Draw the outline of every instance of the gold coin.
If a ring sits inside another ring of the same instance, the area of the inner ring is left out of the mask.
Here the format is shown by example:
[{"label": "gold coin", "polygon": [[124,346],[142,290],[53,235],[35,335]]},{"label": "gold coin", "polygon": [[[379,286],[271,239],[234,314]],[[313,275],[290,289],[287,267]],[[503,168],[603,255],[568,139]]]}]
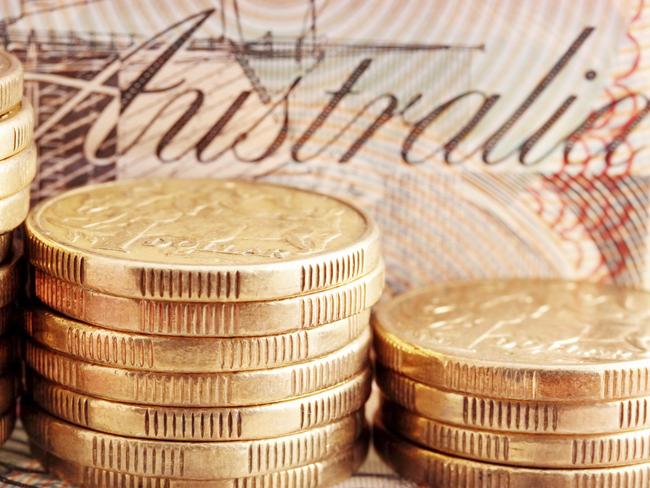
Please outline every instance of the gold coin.
[{"label": "gold coin", "polygon": [[522,432],[556,434],[584,434],[613,433],[629,430],[650,428],[650,397],[644,397],[595,403],[533,402],[490,398],[444,391],[422,384],[378,366],[376,380],[383,393],[393,401],[418,414],[441,422],[474,428],[506,432]]},{"label": "gold coin", "polygon": [[83,466],[74,462],[62,460],[35,446],[31,449],[35,457],[40,460],[47,470],[75,485],[84,488],[146,487],[183,488],[275,488],[283,487],[300,488],[314,488],[334,485],[350,477],[361,465],[367,455],[368,447],[368,436],[363,436],[352,447],[334,455],[300,467],[242,478],[199,480],[188,480],[137,475],[88,466]]},{"label": "gold coin", "polygon": [[378,361],[397,371],[418,381],[447,390],[518,400],[581,401],[602,401],[650,395],[650,293],[601,284],[538,280],[499,280],[434,286],[405,294],[378,307],[374,315],[375,347]]},{"label": "gold coin", "polygon": [[650,480],[650,463],[611,468],[589,469],[541,469],[517,467],[485,463],[446,455],[419,447],[396,436],[376,424],[373,433],[374,445],[382,459],[405,478],[425,486],[445,488],[570,488],[645,488]]},{"label": "gold coin", "polygon": [[0,413],[4,412],[13,411],[15,408],[15,402],[18,391],[18,386],[16,376],[13,372],[8,372],[0,376]]},{"label": "gold coin", "polygon": [[4,262],[10,254],[11,252],[13,240],[13,232],[7,232],[0,235],[0,263],[4,263]]},{"label": "gold coin", "polygon": [[37,152],[35,144],[30,144],[28,148],[3,160],[0,161],[0,198],[6,198],[16,193],[29,186],[34,179],[37,169]]},{"label": "gold coin", "polygon": [[0,416],[0,445],[4,444],[8,440],[12,433],[15,425],[15,412],[13,408],[9,411],[5,411],[5,413]]},{"label": "gold coin", "polygon": [[523,433],[499,432],[454,426],[423,417],[409,411],[393,403],[384,402],[381,407],[379,416],[382,424],[391,431],[396,432],[408,440],[422,446],[447,454],[492,463],[528,467],[551,468],[570,468],[574,469],[623,466],[650,462],[650,430],[632,431],[610,434],[580,435],[551,435]]},{"label": "gold coin", "polygon": [[21,64],[16,57],[4,51],[0,50],[0,114],[8,112],[14,107],[19,104],[23,96],[23,69]]},{"label": "gold coin", "polygon": [[25,327],[28,334],[37,342],[51,349],[85,361],[129,369],[167,372],[210,373],[226,371],[242,371],[280,367],[315,359],[324,356],[344,347],[368,329],[369,310],[342,320],[309,329],[271,336],[222,338],[200,337],[182,337],[143,335],[118,332],[88,325],[56,314],[43,308],[25,312]]},{"label": "gold coin", "polygon": [[26,345],[26,361],[29,366],[46,379],[65,386],[78,392],[114,401],[152,405],[204,407],[257,405],[296,398],[328,388],[348,379],[366,367],[370,336],[367,331],[347,346],[325,357],[291,366],[261,370],[207,374],[146,372],[120,369],[83,362],[37,346],[29,340]]},{"label": "gold coin", "polygon": [[27,221],[31,259],[35,266],[61,279],[107,294],[136,298],[205,302],[214,301],[253,301],[277,299],[325,290],[354,281],[377,268],[381,259],[378,227],[365,213],[338,199],[308,191],[275,185],[231,180],[149,179],[123,181],[85,187],[64,193],[37,206]]},{"label": "gold coin", "polygon": [[163,406],[138,405],[113,402],[80,394],[50,382],[35,374],[28,375],[29,395],[36,404],[52,415],[77,425],[101,432],[129,437],[181,441],[221,441],[269,438],[292,434],[336,421],[362,409],[370,393],[371,375],[369,370],[365,370],[352,378],[331,388],[297,399],[269,404],[246,407],[218,408],[178,408]]},{"label": "gold coin", "polygon": [[[16,228],[23,223],[29,211],[30,199],[30,186],[28,185],[8,197],[0,198],[0,234],[6,233]],[[0,166],[4,163],[0,160]]]},{"label": "gold coin", "polygon": [[2,336],[8,332],[14,330],[19,330],[21,322],[22,322],[21,315],[13,304],[0,308],[0,341],[2,340]]},{"label": "gold coin", "polygon": [[31,104],[27,98],[23,98],[21,103],[8,112],[0,116],[0,160],[4,160],[9,157],[18,154],[32,143],[33,137],[34,116]]},{"label": "gold coin", "polygon": [[215,302],[209,303],[161,301],[119,297],[100,293],[53,277],[39,270],[35,271],[35,294],[43,303],[60,312],[81,321],[111,329],[148,334],[206,337],[239,337],[278,334],[320,326],[356,315],[371,307],[380,297],[384,282],[384,269],[382,265],[360,279],[333,289],[288,299],[262,302]]},{"label": "gold coin", "polygon": [[75,426],[51,416],[23,401],[21,413],[23,423],[32,443],[59,458],[86,466],[145,476],[193,480],[246,477],[303,466],[338,453],[351,447],[360,436],[365,426],[363,413],[359,412],[333,423],[296,434],[276,438],[251,441],[207,442],[180,442],[137,439],[101,433]]},{"label": "gold coin", "polygon": [[11,260],[6,262],[0,266],[0,310],[5,310],[16,298],[18,291],[22,268],[22,263],[20,254],[17,252],[12,255]]}]

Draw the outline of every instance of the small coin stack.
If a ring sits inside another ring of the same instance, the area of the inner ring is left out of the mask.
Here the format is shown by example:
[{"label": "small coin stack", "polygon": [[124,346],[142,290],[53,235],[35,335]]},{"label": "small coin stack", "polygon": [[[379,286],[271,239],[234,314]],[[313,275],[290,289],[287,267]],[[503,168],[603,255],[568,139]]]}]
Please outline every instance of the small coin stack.
[{"label": "small coin stack", "polygon": [[475,282],[435,286],[408,293],[378,307],[373,318],[378,380],[384,398],[375,422],[375,443],[381,456],[402,475],[419,483],[449,488],[463,487],[518,488],[643,488],[650,486],[650,293],[594,284],[559,281],[516,280]]},{"label": "small coin stack", "polygon": [[122,182],[86,187],[68,192],[35,207],[27,222],[29,259],[35,270],[35,294],[41,302],[27,313],[25,356],[30,396],[23,404],[23,420],[35,453],[51,471],[81,486],[265,487],[330,485],[350,475],[366,457],[368,438],[362,411],[372,383],[367,354],[370,346],[369,309],[381,296],[384,270],[377,227],[364,213],[335,198],[281,186],[233,181],[172,179]]},{"label": "small coin stack", "polygon": [[13,364],[15,344],[10,330],[18,318],[14,304],[20,287],[20,267],[21,249],[13,246],[13,230],[20,226],[27,216],[30,200],[30,185],[36,173],[37,165],[36,149],[33,140],[33,112],[28,100],[23,98],[23,68],[15,57],[0,50],[0,444],[4,443],[12,432],[15,419],[16,378]]}]

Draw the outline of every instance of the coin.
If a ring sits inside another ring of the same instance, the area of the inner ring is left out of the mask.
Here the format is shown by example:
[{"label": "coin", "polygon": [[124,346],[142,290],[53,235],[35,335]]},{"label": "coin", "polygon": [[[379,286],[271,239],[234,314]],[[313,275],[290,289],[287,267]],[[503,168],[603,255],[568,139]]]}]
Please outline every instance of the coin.
[{"label": "coin", "polygon": [[87,186],[63,194],[37,205],[27,222],[30,252],[35,266],[59,278],[103,293],[126,297],[162,300],[198,301],[252,301],[276,299],[324,290],[352,282],[377,268],[381,259],[379,232],[376,225],[366,214],[339,199],[303,190],[275,185],[231,180],[201,179],[146,179]]},{"label": "coin", "polygon": [[632,431],[610,434],[596,434],[553,435],[488,431],[451,425],[417,415],[393,403],[384,402],[381,407],[379,416],[382,424],[392,432],[397,432],[406,439],[416,444],[447,454],[484,462],[517,466],[547,468],[591,468],[622,466],[650,462],[650,430]]},{"label": "coin", "polygon": [[11,251],[13,239],[13,232],[7,232],[0,235],[0,263],[2,263],[6,260],[9,255]]},{"label": "coin", "polygon": [[[30,188],[28,184],[27,186],[12,195],[4,198],[0,198],[0,234],[6,233],[16,228],[23,223],[29,211],[30,197]],[[0,160],[0,165],[3,163]]]},{"label": "coin", "polygon": [[19,104],[23,96],[23,69],[21,64],[16,57],[4,51],[0,51],[0,114],[8,112],[14,107]]},{"label": "coin", "polygon": [[32,452],[42,463],[47,470],[79,487],[97,488],[134,487],[193,488],[275,488],[283,487],[300,488],[315,488],[323,486],[333,486],[351,476],[360,466],[367,455],[368,447],[368,438],[364,435],[360,440],[356,441],[352,448],[343,450],[333,456],[327,457],[313,463],[295,468],[247,477],[231,479],[189,480],[143,476],[88,466],[82,466],[73,462],[62,460],[32,445]]},{"label": "coin", "polygon": [[0,416],[0,445],[4,444],[8,440],[12,433],[15,425],[15,413],[12,408],[9,412],[5,411],[5,413]]},{"label": "coin", "polygon": [[[3,160],[0,161],[0,198],[5,198],[12,195],[30,185],[35,176],[37,168],[37,152],[35,144],[31,143],[28,148]],[[3,135],[0,131],[0,141]]]},{"label": "coin", "polygon": [[25,359],[29,367],[47,379],[84,394],[115,401],[151,405],[204,407],[257,405],[292,399],[333,386],[362,371],[366,367],[370,336],[368,330],[347,346],[325,357],[291,366],[251,371],[206,374],[149,372],[133,370],[127,370],[93,364],[77,360],[40,347],[27,341]]},{"label": "coin", "polygon": [[644,397],[595,403],[531,402],[491,398],[444,391],[422,384],[378,366],[376,380],[383,393],[393,401],[420,415],[445,423],[489,430],[511,432],[533,432],[553,434],[584,434],[611,433],[629,430],[650,428],[650,397]]},{"label": "coin", "polygon": [[85,361],[124,368],[150,371],[199,373],[203,372],[238,371],[262,369],[285,366],[310,360],[332,353],[348,344],[368,328],[369,311],[317,327],[283,334],[257,337],[236,337],[230,338],[154,336],[118,332],[87,325],[56,314],[42,307],[26,312],[25,325],[28,334],[37,342],[51,349]]},{"label": "coin", "polygon": [[20,254],[16,252],[12,256],[11,260],[6,262],[0,266],[0,310],[3,310],[15,300],[18,291],[21,268]]},{"label": "coin", "polygon": [[69,422],[97,431],[130,437],[179,441],[221,441],[269,438],[286,435],[331,423],[362,409],[370,393],[371,375],[368,369],[350,379],[325,390],[298,399],[248,407],[216,408],[180,408],[117,403],[81,394],[50,382],[35,374],[28,375],[28,392],[34,402],[50,414]]},{"label": "coin", "polygon": [[8,112],[0,116],[0,160],[3,160],[20,152],[30,145],[33,139],[33,131],[34,119],[33,110],[31,104],[27,98],[23,98],[22,102]]},{"label": "coin", "polygon": [[603,401],[650,395],[650,293],[595,283],[534,280],[500,280],[434,286],[406,294],[379,306],[374,314],[375,346],[378,361],[411,378],[447,390],[516,400],[563,401]]},{"label": "coin", "polygon": [[244,477],[288,469],[312,463],[350,448],[360,436],[365,426],[363,414],[359,412],[333,423],[296,434],[276,438],[251,441],[207,442],[176,442],[153,440],[144,440],[105,434],[82,428],[57,419],[30,405],[23,402],[21,413],[23,423],[32,443],[59,458],[92,467],[145,476],[194,480]]},{"label": "coin", "polygon": [[15,407],[15,401],[17,396],[17,392],[18,384],[17,386],[16,376],[13,371],[9,371],[0,376],[0,413],[8,412],[11,408],[12,412]]},{"label": "coin", "polygon": [[372,306],[380,297],[384,282],[384,270],[383,265],[358,280],[336,288],[303,296],[274,301],[193,303],[127,298],[102,294],[53,277],[39,270],[35,271],[35,294],[43,303],[60,312],[81,321],[116,330],[149,334],[207,337],[257,336],[283,333],[320,326],[358,314]]},{"label": "coin", "polygon": [[648,486],[650,478],[650,463],[621,467],[593,469],[542,469],[515,467],[472,461],[439,453],[419,447],[399,438],[376,424],[373,433],[374,444],[381,458],[405,478],[425,486],[452,488],[482,487],[489,488],[611,488],[639,488]]}]

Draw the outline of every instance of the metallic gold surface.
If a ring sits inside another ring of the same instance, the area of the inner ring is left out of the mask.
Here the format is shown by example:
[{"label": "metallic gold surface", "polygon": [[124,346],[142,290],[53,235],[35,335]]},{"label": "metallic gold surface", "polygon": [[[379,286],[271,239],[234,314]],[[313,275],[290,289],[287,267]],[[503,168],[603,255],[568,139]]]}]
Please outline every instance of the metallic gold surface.
[{"label": "metallic gold surface", "polygon": [[478,462],[442,454],[416,446],[390,433],[380,426],[375,425],[373,434],[375,447],[384,461],[395,469],[401,476],[424,486],[447,488],[617,488],[640,488],[648,486],[650,478],[650,463],[620,467],[593,469],[542,469],[515,467]]},{"label": "metallic gold surface", "polygon": [[621,432],[626,430],[650,428],[650,397],[645,397],[594,403],[532,402],[503,399],[497,399],[444,391],[422,384],[378,366],[376,380],[383,393],[393,401],[420,415],[442,422],[466,427],[506,432],[522,432],[552,434],[589,434]]},{"label": "metallic gold surface", "polygon": [[[26,149],[5,159],[0,161],[0,198],[6,198],[20,191],[30,185],[36,174],[37,168],[37,152],[35,144],[31,143]],[[0,131],[0,140],[3,134]]]},{"label": "metallic gold surface", "polygon": [[23,69],[21,64],[16,57],[4,51],[0,50],[0,114],[4,114],[20,103],[23,96]]},{"label": "metallic gold surface", "polygon": [[28,366],[47,379],[84,394],[115,401],[151,405],[204,407],[257,405],[292,399],[328,388],[342,382],[363,370],[367,363],[367,356],[370,343],[370,333],[366,330],[362,335],[343,348],[327,356],[292,366],[253,371],[204,374],[147,372],[120,369],[83,362],[37,346],[32,341],[27,342],[25,359]]},{"label": "metallic gold surface", "polygon": [[0,417],[0,445],[4,444],[8,440],[12,433],[15,425],[15,412],[13,407],[9,410],[4,412]]},{"label": "metallic gold surface", "polygon": [[369,217],[357,209],[335,198],[302,190],[274,185],[230,180],[146,179],[87,186],[68,192],[36,206],[27,222],[31,258],[35,266],[57,277],[103,293],[135,298],[207,302],[268,300],[300,295],[332,288],[355,280],[377,268],[381,259],[378,228]]},{"label": "metallic gold surface", "polygon": [[60,312],[81,321],[117,330],[149,334],[206,337],[260,336],[270,334],[277,334],[320,326],[358,314],[372,306],[380,297],[384,283],[384,271],[383,264],[364,277],[336,288],[303,296],[264,302],[232,302],[194,303],[127,298],[102,294],[53,277],[37,269],[35,275],[35,293],[42,302]]},{"label": "metallic gold surface", "polygon": [[32,144],[33,136],[34,116],[31,104],[27,98],[23,98],[22,102],[7,113],[0,115],[0,160],[4,160],[9,157],[17,154]]},{"label": "metallic gold surface", "polygon": [[489,463],[528,467],[551,468],[569,468],[573,469],[623,466],[650,462],[650,429],[612,434],[578,435],[547,435],[536,433],[523,433],[499,432],[461,427],[443,423],[417,415],[393,403],[383,402],[379,414],[380,421],[386,428],[419,445],[447,454]]},{"label": "metallic gold surface", "polygon": [[88,325],[72,320],[41,307],[26,312],[25,327],[28,334],[37,342],[53,350],[93,363],[145,371],[205,373],[252,370],[286,366],[324,356],[342,348],[362,334],[368,328],[369,310],[342,320],[310,329],[270,336],[225,338],[153,336],[118,332]]},{"label": "metallic gold surface", "polygon": [[368,436],[362,436],[352,447],[334,455],[300,467],[248,477],[232,479],[191,480],[135,475],[122,472],[81,465],[60,459],[33,445],[32,450],[36,458],[40,460],[46,469],[79,487],[87,488],[146,487],[182,488],[278,488],[282,487],[301,488],[315,488],[332,486],[348,478],[358,469],[365,458],[368,450]]},{"label": "metallic gold surface", "polygon": [[253,441],[209,442],[178,442],[143,440],[105,434],[78,427],[55,418],[23,402],[21,414],[25,428],[34,444],[60,458],[87,466],[145,476],[193,480],[246,477],[303,466],[349,449],[360,436],[365,426],[363,413],[359,412],[333,423],[293,435]]},{"label": "metallic gold surface", "polygon": [[333,422],[362,409],[369,395],[372,376],[368,369],[347,381],[325,390],[298,399],[248,407],[214,408],[178,408],[163,406],[138,405],[112,402],[77,393],[50,382],[35,374],[28,376],[29,394],[34,402],[50,414],[71,423],[106,433],[131,437],[178,441],[222,441],[270,438],[287,435]]},{"label": "metallic gold surface", "polygon": [[8,232],[0,235],[0,264],[5,262],[11,252],[13,240],[13,232]]},{"label": "metallic gold surface", "polygon": [[519,400],[584,401],[601,401],[650,395],[650,293],[600,284],[536,280],[499,280],[435,286],[405,294],[377,307],[373,320],[377,361],[416,380],[447,390]]},{"label": "metallic gold surface", "polygon": [[[6,233],[16,228],[23,223],[29,211],[30,197],[30,187],[28,185],[11,195],[4,198],[0,198],[0,234]],[[0,161],[1,166],[3,161]]]},{"label": "metallic gold surface", "polygon": [[22,262],[20,253],[16,252],[11,257],[11,259],[0,265],[0,310],[6,310],[6,307],[14,301],[18,292],[21,275]]}]

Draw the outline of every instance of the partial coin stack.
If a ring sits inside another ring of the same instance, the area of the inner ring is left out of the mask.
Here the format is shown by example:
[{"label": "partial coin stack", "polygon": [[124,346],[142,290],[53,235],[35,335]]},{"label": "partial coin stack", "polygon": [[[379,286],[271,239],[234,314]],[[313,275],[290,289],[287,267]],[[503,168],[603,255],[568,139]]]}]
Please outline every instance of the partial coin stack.
[{"label": "partial coin stack", "polygon": [[13,231],[20,226],[27,216],[30,202],[30,186],[36,174],[37,164],[36,148],[33,139],[33,112],[29,101],[23,98],[23,70],[19,61],[13,56],[0,50],[0,444],[4,443],[11,434],[15,423],[16,368],[13,363],[15,346],[11,328],[19,318],[15,305],[20,285],[21,248],[13,245]]},{"label": "partial coin stack", "polygon": [[30,398],[24,402],[23,420],[35,452],[49,469],[78,485],[111,487],[126,480],[133,486],[328,486],[350,475],[365,458],[368,439],[363,412],[371,381],[367,355],[370,344],[369,309],[381,296],[384,274],[377,226],[363,212],[335,198],[287,187],[237,181],[168,179],[119,182],[76,189],[36,206],[27,221],[29,259],[35,270],[35,294],[41,302],[26,314],[26,329],[30,338],[25,346]]},{"label": "partial coin stack", "polygon": [[375,423],[375,443],[382,457],[402,475],[419,483],[452,488],[472,486],[526,488],[648,487],[650,478],[650,293],[604,285],[561,281],[515,280],[471,282],[436,286],[410,292],[378,307],[373,317],[378,383],[385,396]]}]

